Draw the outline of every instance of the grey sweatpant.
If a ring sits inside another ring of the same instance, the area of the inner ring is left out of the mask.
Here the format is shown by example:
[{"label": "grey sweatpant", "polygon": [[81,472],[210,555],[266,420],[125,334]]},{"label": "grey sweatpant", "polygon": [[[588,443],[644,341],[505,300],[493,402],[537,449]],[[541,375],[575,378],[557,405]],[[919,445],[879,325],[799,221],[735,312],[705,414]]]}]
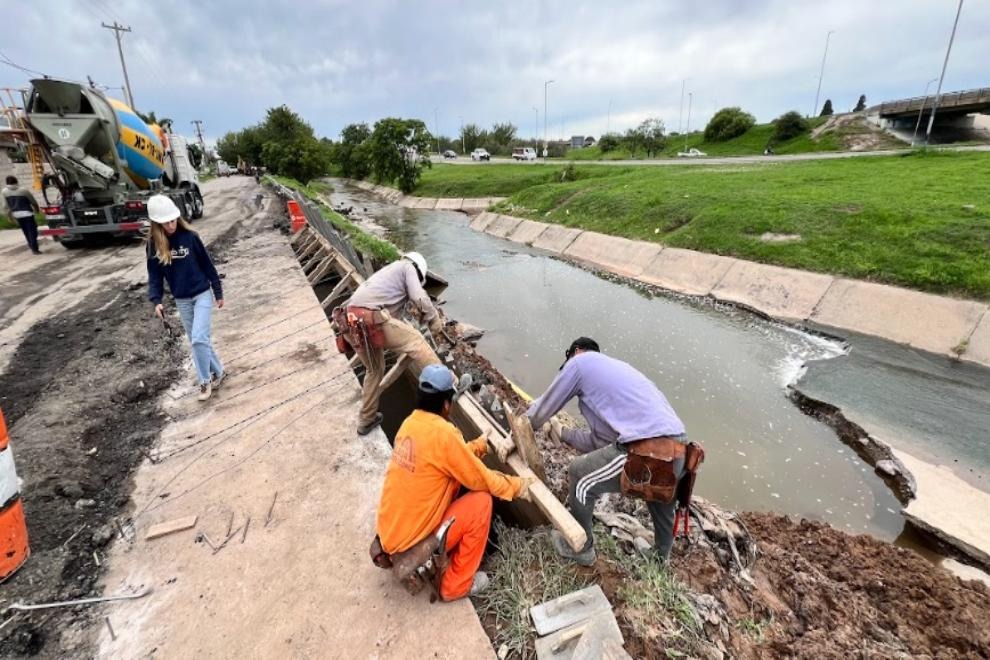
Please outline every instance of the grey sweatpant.
[{"label": "grey sweatpant", "polygon": [[[569,509],[588,534],[588,548],[593,544],[592,528],[594,507],[599,496],[605,493],[621,493],[620,476],[626,461],[627,450],[623,445],[612,444],[575,458],[569,466]],[[656,548],[660,557],[667,561],[673,544],[673,529],[676,506],[676,501],[669,504],[650,502],[646,503],[653,522]],[[674,471],[679,480],[684,474],[684,458],[675,460]]]}]

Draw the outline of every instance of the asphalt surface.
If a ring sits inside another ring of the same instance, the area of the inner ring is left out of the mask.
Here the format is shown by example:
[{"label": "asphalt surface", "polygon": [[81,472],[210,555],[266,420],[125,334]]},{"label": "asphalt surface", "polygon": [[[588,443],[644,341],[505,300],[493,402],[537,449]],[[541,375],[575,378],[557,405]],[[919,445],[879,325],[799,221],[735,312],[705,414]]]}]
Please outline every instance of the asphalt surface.
[{"label": "asphalt surface", "polygon": [[[668,166],[693,165],[756,164],[774,162],[788,162],[896,155],[910,152],[910,147],[905,149],[850,152],[822,152],[790,155],[715,157],[685,158],[672,158],[645,160],[592,160],[570,161],[558,158],[547,161],[552,164],[571,162],[586,164],[621,166]],[[484,161],[473,161],[468,157],[459,157],[455,159],[437,159],[433,164],[472,165],[485,165],[489,163]],[[492,157],[490,163],[506,164],[517,164],[521,166],[543,164],[544,160],[530,161],[517,161],[511,158]],[[990,151],[990,145],[976,145],[955,147],[935,147],[939,150],[956,151]]]}]

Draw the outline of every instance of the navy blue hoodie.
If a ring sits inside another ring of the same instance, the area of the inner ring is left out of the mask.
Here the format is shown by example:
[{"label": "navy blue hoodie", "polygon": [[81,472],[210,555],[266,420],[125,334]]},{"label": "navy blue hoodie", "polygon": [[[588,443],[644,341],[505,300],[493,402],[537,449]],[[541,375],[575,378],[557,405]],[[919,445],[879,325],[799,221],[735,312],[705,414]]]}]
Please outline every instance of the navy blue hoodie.
[{"label": "navy blue hoodie", "polygon": [[164,292],[163,279],[168,282],[169,289],[175,298],[191,298],[204,292],[212,286],[214,297],[218,300],[223,298],[220,278],[205,247],[196,232],[177,229],[175,233],[168,237],[171,253],[172,263],[168,265],[159,262],[152,242],[148,243],[149,300],[156,305],[161,303]]}]

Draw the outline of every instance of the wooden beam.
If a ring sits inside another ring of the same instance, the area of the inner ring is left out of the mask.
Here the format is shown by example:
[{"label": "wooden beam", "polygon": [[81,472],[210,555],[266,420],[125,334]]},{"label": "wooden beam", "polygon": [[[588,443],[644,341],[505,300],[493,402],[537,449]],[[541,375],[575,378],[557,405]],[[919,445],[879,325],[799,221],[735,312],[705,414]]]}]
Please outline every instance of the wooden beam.
[{"label": "wooden beam", "polygon": [[197,521],[197,515],[190,515],[190,516],[163,522],[152,525],[148,530],[145,540],[152,540],[172,533],[189,529],[195,526]]},{"label": "wooden beam", "polygon": [[298,245],[304,238],[307,239],[311,237],[310,235],[312,231],[307,223],[299,232],[293,234],[290,238],[290,245],[294,247]]},{"label": "wooden beam", "polygon": [[502,404],[509,422],[513,441],[517,450],[530,468],[540,477],[541,481],[546,481],[545,468],[541,453],[536,441],[534,431],[527,415],[516,415],[503,399]]},{"label": "wooden beam", "polygon": [[336,299],[350,287],[353,276],[351,272],[348,272],[338,283],[331,292],[321,303],[322,307],[326,309],[330,303]]},{"label": "wooden beam", "polygon": [[378,390],[379,396],[400,377],[409,366],[410,359],[407,354],[402,354],[398,359],[390,370],[385,374],[380,383]]},{"label": "wooden beam", "polygon": [[312,285],[315,285],[320,282],[323,277],[333,269],[334,265],[334,260],[331,258],[325,259],[323,265],[319,267],[309,275],[309,280]]},{"label": "wooden beam", "polygon": [[318,249],[314,255],[303,265],[303,270],[304,274],[309,275],[326,261],[333,258],[322,249]]}]

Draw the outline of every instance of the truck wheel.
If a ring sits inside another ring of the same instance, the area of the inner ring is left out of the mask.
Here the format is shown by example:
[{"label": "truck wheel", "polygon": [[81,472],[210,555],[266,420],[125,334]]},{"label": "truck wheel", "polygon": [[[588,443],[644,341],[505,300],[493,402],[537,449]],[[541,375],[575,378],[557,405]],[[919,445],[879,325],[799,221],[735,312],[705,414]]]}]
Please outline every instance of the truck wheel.
[{"label": "truck wheel", "polygon": [[81,248],[85,242],[84,240],[62,241],[60,239],[59,243],[63,246],[62,247],[68,250],[73,250]]},{"label": "truck wheel", "polygon": [[204,202],[201,194],[197,192],[192,192],[192,205],[193,209],[192,214],[192,219],[199,219],[203,217],[204,211]]}]

